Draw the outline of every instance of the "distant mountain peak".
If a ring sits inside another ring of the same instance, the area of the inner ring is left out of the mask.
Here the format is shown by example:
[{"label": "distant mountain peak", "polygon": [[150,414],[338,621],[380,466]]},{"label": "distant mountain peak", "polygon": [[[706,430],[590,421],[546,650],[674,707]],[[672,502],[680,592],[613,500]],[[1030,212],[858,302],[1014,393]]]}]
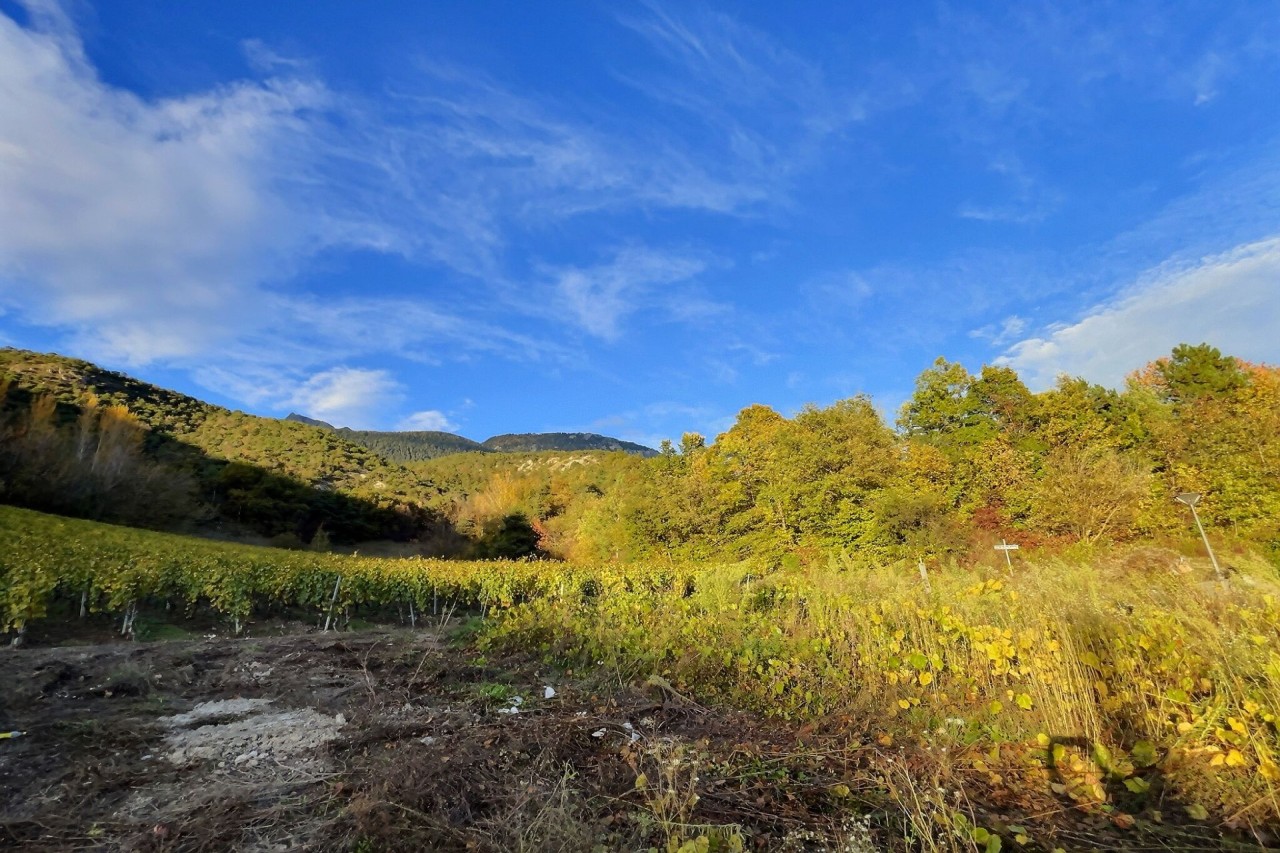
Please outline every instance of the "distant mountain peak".
[{"label": "distant mountain peak", "polygon": [[586,450],[609,451],[620,451],[646,457],[657,455],[656,450],[639,444],[597,434],[576,432],[572,433],[551,433],[507,434],[491,437],[482,443],[486,449],[499,452],[537,452],[551,450],[582,451]]},{"label": "distant mountain peak", "polygon": [[330,430],[335,430],[334,426],[326,422],[308,417],[297,413],[292,412],[283,420],[301,423]]},{"label": "distant mountain peak", "polygon": [[338,428],[329,423],[291,412],[284,420],[296,422],[333,431],[382,455],[389,460],[400,462],[417,461],[463,452],[533,453],[549,451],[619,451],[646,457],[657,455],[656,451],[649,447],[592,432],[504,434],[479,442],[451,433],[439,431],[375,431]]}]

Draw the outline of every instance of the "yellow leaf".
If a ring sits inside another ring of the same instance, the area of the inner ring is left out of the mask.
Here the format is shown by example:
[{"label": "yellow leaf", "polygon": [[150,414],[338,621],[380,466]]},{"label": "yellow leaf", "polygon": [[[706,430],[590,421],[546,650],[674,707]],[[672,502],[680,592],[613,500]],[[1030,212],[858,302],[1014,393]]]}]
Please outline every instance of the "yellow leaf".
[{"label": "yellow leaf", "polygon": [[898,700],[898,705],[900,708],[905,710],[910,708],[910,702],[905,699]]},{"label": "yellow leaf", "polygon": [[1208,812],[1206,808],[1199,804],[1193,804],[1186,807],[1186,812],[1193,820],[1202,821],[1207,820],[1208,816]]},{"label": "yellow leaf", "polygon": [[921,686],[928,686],[933,681],[933,677],[932,673],[927,671],[919,673],[918,679]]},{"label": "yellow leaf", "polygon": [[1136,794],[1142,794],[1147,792],[1151,785],[1145,780],[1139,777],[1132,777],[1125,779],[1123,783],[1130,792]]},{"label": "yellow leaf", "polygon": [[1231,749],[1228,753],[1225,759],[1225,763],[1229,766],[1235,767],[1244,766],[1247,762],[1244,756],[1239,750]]}]

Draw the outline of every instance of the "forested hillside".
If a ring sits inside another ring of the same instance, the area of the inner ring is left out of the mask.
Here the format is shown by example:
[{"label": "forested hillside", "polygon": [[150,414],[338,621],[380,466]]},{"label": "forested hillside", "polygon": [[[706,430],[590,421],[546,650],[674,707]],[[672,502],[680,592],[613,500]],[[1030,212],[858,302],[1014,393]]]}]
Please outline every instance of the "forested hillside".
[{"label": "forested hillside", "polygon": [[621,452],[463,453],[399,466],[332,429],[232,412],[70,359],[6,350],[0,355],[5,381],[4,500],[48,510],[155,526],[214,517],[302,543],[321,531],[343,542],[379,538],[435,538],[441,552],[494,556],[542,555],[568,559],[735,558],[750,556],[804,562],[837,552],[878,559],[975,560],[1002,538],[1027,546],[1090,547],[1101,543],[1183,536],[1190,513],[1172,498],[1181,491],[1204,494],[1198,512],[1215,533],[1280,556],[1280,371],[1271,366],[1243,363],[1207,345],[1185,346],[1134,373],[1120,392],[1064,376],[1049,390],[1033,394],[1008,367],[986,366],[976,375],[943,358],[921,373],[894,429],[865,396],[807,408],[789,418],[763,405],[749,405],[714,443],[692,432],[651,460]]},{"label": "forested hillside", "polygon": [[330,431],[223,409],[74,359],[7,349],[0,351],[0,434],[0,479],[4,501],[69,514],[155,527],[228,525],[295,545],[311,541],[319,532],[338,541],[436,536],[448,533],[431,506],[440,494],[433,484]]},{"label": "forested hillside", "polygon": [[492,437],[482,442],[485,448],[496,452],[519,453],[540,452],[553,450],[566,451],[620,451],[647,457],[657,455],[653,449],[636,443],[591,433],[534,433],[530,434],[506,434]]},{"label": "forested hillside", "polygon": [[487,452],[487,448],[467,438],[446,432],[436,431],[416,431],[394,432],[364,431],[343,428],[336,430],[337,434],[352,442],[368,448],[389,460],[402,463],[427,460],[453,454],[471,452]]},{"label": "forested hillside", "polygon": [[[467,655],[489,669],[466,675],[466,691],[513,703],[447,730],[419,700],[438,688],[438,647],[377,671],[342,640],[317,640],[363,674],[351,689],[363,714],[383,701],[395,723],[359,721],[358,750],[450,780],[491,762],[495,742],[528,743],[533,722],[546,723],[548,748],[582,751],[572,773],[555,765],[555,786],[598,777],[599,757],[616,748],[623,770],[583,837],[608,824],[675,849],[770,849],[776,814],[795,803],[797,826],[832,829],[831,814],[871,814],[860,826],[885,849],[918,850],[922,838],[944,839],[935,849],[1247,849],[1235,839],[1270,847],[1278,824],[1280,661],[1276,571],[1280,561],[1280,369],[1241,362],[1205,345],[1184,347],[1136,372],[1119,392],[1067,377],[1035,394],[1004,366],[976,373],[941,359],[923,372],[893,427],[865,396],[786,415],[752,404],[713,443],[691,432],[650,460],[622,452],[462,453],[396,467],[330,429],[233,413],[57,357],[11,354],[0,390],[0,488],[4,501],[59,513],[0,507],[0,628],[15,643],[52,646],[61,632],[104,624],[128,637],[162,628],[274,635],[292,618],[309,628],[403,619],[410,637],[465,615]],[[64,518],[68,514],[156,527],[252,525],[295,553]],[[700,730],[667,753],[673,722],[723,721],[730,750],[712,758]],[[369,802],[405,804],[415,815],[443,813],[442,800],[380,785]],[[326,543],[397,537],[421,541],[389,556],[361,543],[358,555],[323,553]],[[471,761],[447,764],[458,733],[500,718]],[[1206,559],[1187,507],[1174,497],[1192,491],[1223,570]],[[21,722],[45,745],[46,692],[23,704]],[[538,669],[522,686],[497,682],[517,660]],[[641,698],[634,715],[600,708],[622,694]],[[1009,568],[991,547],[1004,539],[1024,549]],[[404,559],[429,537],[446,559]],[[413,828],[369,818],[393,843]],[[718,799],[735,790],[743,809],[727,820]],[[406,672],[403,691],[387,687],[396,665]],[[592,710],[562,704],[576,690]],[[469,800],[487,803],[489,780]],[[674,818],[671,790],[685,792]]]}]

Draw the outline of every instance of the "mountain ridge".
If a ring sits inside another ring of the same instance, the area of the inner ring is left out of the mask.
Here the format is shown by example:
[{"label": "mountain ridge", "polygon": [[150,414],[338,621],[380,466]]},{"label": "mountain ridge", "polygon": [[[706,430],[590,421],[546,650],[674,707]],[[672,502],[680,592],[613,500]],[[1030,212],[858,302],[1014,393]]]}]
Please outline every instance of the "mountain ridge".
[{"label": "mountain ridge", "polygon": [[606,451],[623,452],[646,458],[658,455],[656,450],[637,443],[599,434],[579,432],[525,433],[508,433],[493,436],[480,442],[452,433],[441,431],[392,431],[358,430],[336,426],[292,411],[284,420],[330,430],[395,462],[423,461],[454,453],[469,452],[527,453],[549,451]]}]

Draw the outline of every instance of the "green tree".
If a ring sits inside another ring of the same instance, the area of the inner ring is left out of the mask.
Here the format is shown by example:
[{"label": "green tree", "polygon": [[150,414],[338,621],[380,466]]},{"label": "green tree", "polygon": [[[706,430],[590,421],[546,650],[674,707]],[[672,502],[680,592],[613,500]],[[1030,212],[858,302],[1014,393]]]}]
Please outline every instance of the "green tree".
[{"label": "green tree", "polygon": [[1190,403],[1207,396],[1220,397],[1228,396],[1247,385],[1248,377],[1239,360],[1222,354],[1217,348],[1205,343],[1196,345],[1180,344],[1175,347],[1170,358],[1156,362],[1156,372],[1161,382],[1166,399],[1176,404]]}]

